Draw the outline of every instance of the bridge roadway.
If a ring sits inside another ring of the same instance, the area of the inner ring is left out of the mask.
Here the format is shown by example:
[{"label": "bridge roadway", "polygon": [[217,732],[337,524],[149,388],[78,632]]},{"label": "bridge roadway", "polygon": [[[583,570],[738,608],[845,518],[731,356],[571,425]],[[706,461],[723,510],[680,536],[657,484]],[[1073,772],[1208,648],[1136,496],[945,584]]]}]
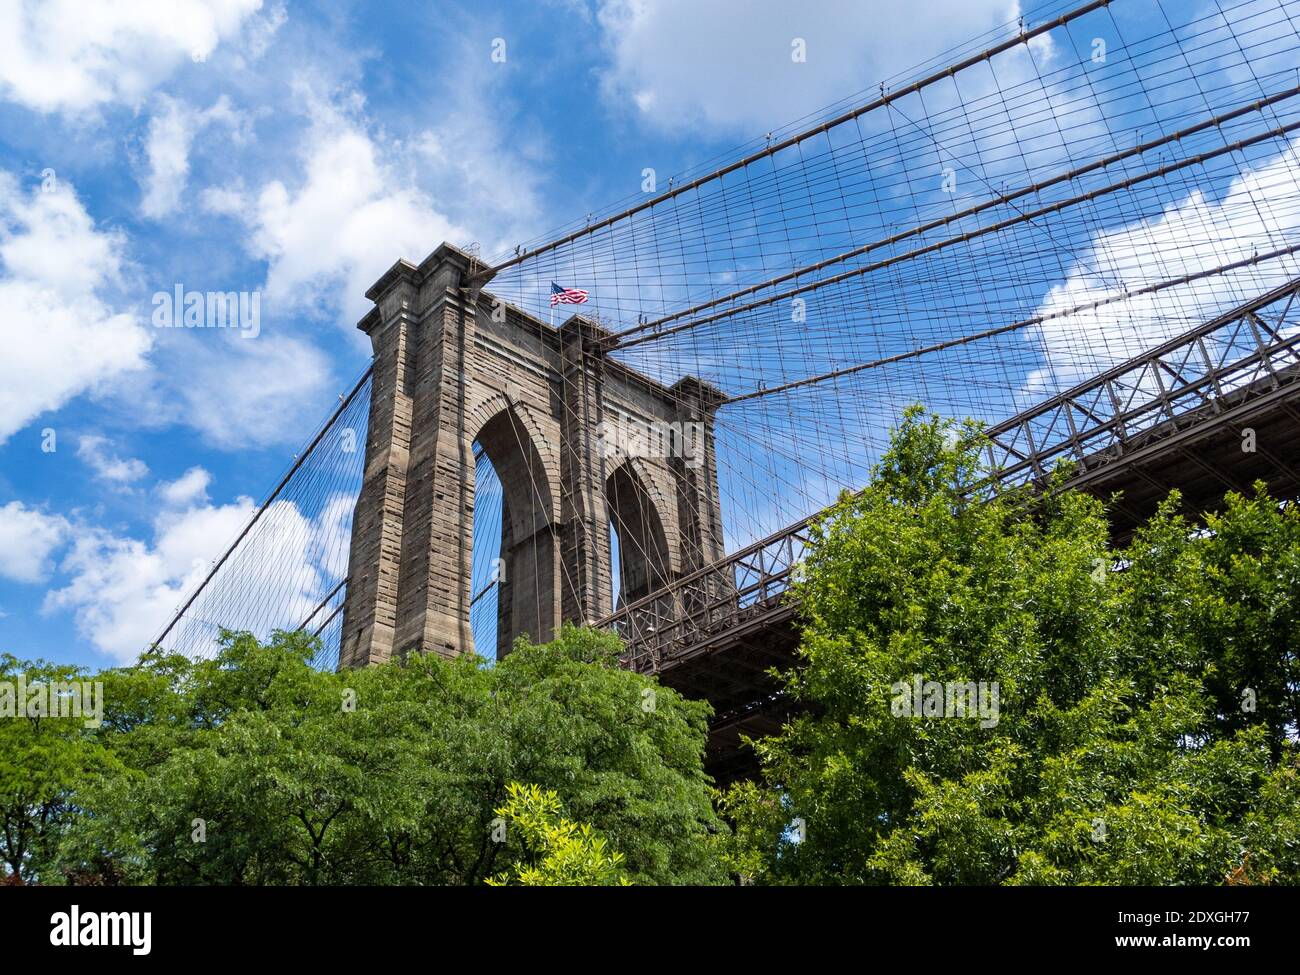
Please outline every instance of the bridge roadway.
[{"label": "bridge roadway", "polygon": [[[1112,525],[1115,542],[1124,543],[1174,487],[1182,493],[1182,509],[1190,516],[1220,508],[1226,491],[1248,491],[1255,480],[1263,480],[1276,498],[1300,497],[1300,332],[1290,315],[1300,289],[1300,277],[1127,362],[1121,364],[988,430],[990,467],[998,485],[1044,487],[1058,461],[1073,461],[1073,473],[1064,484],[1113,501]],[[773,734],[791,714],[791,703],[781,697],[767,669],[793,665],[798,642],[796,605],[787,596],[791,572],[806,549],[810,519],[791,526],[624,608],[599,623],[622,634],[629,647],[623,663],[693,697],[708,699],[714,706],[705,766],[721,784],[754,773],[757,759],[740,738]]]}]

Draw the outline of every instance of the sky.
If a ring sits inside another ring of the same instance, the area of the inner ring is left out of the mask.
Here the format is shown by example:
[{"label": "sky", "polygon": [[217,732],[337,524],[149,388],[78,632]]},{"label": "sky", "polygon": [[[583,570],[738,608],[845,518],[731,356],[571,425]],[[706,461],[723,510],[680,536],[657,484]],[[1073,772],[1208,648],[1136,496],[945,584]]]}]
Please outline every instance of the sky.
[{"label": "sky", "polygon": [[[420,260],[444,240],[493,256],[638,192],[646,166],[668,175],[692,169],[1010,21],[1021,12],[1008,0],[748,1],[743,5],[695,0],[549,0],[545,2],[289,3],[272,0],[179,0],[88,5],[68,0],[0,0],[0,652],[93,666],[127,663],[149,642],[369,361],[368,340],[354,327],[369,305],[363,293],[395,259]],[[235,293],[254,328],[163,328],[176,291]],[[806,61],[790,59],[793,37],[806,42]]]}]

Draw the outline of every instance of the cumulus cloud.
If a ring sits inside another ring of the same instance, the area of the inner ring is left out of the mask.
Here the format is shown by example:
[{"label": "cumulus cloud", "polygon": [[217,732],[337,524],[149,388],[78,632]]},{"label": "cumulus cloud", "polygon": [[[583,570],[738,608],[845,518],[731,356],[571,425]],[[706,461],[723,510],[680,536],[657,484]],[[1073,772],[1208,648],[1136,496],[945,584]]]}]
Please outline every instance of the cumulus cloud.
[{"label": "cumulus cloud", "polygon": [[17,500],[0,507],[0,576],[20,583],[36,583],[45,579],[50,571],[51,556],[66,540],[69,529],[68,521],[59,516],[46,514],[36,509],[27,507]]},{"label": "cumulus cloud", "polygon": [[[160,483],[156,490],[164,502],[152,521],[150,538],[124,536],[99,527],[61,525],[61,533],[46,551],[70,539],[70,547],[59,566],[67,584],[46,593],[44,612],[72,612],[79,633],[100,651],[124,663],[133,661],[151,642],[252,517],[257,507],[251,498],[241,497],[228,504],[211,505],[206,495],[212,476],[197,466],[174,481]],[[218,625],[250,629],[264,637],[274,628],[291,628],[301,622],[345,571],[352,498],[339,496],[326,499],[314,517],[288,501],[275,501],[225,565],[215,587],[202,596],[168,637],[167,647],[196,655],[214,648]],[[231,590],[232,578],[258,597],[251,602]],[[0,542],[4,540],[5,509],[0,509]]]},{"label": "cumulus cloud", "polygon": [[234,129],[236,143],[242,140],[243,118],[231,108],[229,100],[223,95],[209,109],[199,110],[181,100],[164,95],[158,97],[158,107],[150,122],[146,146],[147,170],[143,177],[141,211],[147,217],[158,220],[176,211],[187,183],[190,167],[190,150],[196,136],[211,124],[220,123]]},{"label": "cumulus cloud", "polygon": [[[794,4],[778,0],[752,0],[741,12],[736,6],[679,0],[600,0],[597,16],[610,62],[600,75],[605,95],[653,125],[666,130],[722,130],[750,135],[798,118],[914,66],[920,52],[942,51],[1014,19],[1018,8],[1005,0],[941,0],[927,5],[924,17],[917,16],[916,5],[906,0],[835,0],[814,4]],[[794,40],[803,40],[807,59],[799,64],[792,57]]]},{"label": "cumulus cloud", "polygon": [[135,458],[121,458],[111,451],[111,443],[107,438],[96,435],[83,435],[78,442],[77,456],[90,467],[96,478],[116,485],[128,485],[148,475],[148,466],[142,461]]},{"label": "cumulus cloud", "polygon": [[[167,349],[137,313],[117,309],[109,299],[123,276],[125,240],[121,233],[98,230],[69,185],[58,180],[49,193],[37,188],[24,195],[11,175],[0,171],[0,349],[0,443],[42,414],[59,408],[81,393],[116,394],[117,400],[130,401],[134,414],[155,423],[181,423],[200,431],[211,444],[227,449],[297,441],[322,410],[333,372],[327,355],[310,342],[282,334],[261,336],[244,342],[236,330],[187,330],[166,334]],[[128,480],[129,467],[116,470],[109,480]],[[207,343],[202,355],[194,355],[193,342]],[[232,382],[238,382],[239,396],[231,396]],[[137,379],[152,374],[149,383]]]},{"label": "cumulus cloud", "polygon": [[252,499],[240,498],[234,503],[217,507],[203,506],[161,514],[155,524],[152,542],[119,536],[100,528],[80,529],[76,534],[70,551],[62,561],[60,571],[72,577],[66,586],[46,593],[44,611],[73,611],[78,632],[97,648],[124,663],[131,663],[150,643],[186,593],[200,582],[213,560],[253,513]]},{"label": "cumulus cloud", "polygon": [[43,412],[58,408],[73,397],[127,371],[142,367],[151,345],[151,337],[135,316],[112,307],[104,293],[118,282],[123,264],[124,237],[115,232],[98,230],[69,185],[59,180],[24,195],[13,175],[0,170],[0,345],[6,352],[0,363],[0,443]]},{"label": "cumulus cloud", "polygon": [[1098,234],[1064,281],[1049,290],[1038,313],[1057,316],[1036,327],[1034,335],[1046,364],[1028,377],[1020,398],[1026,404],[1120,363],[1179,334],[1256,295],[1275,287],[1297,273],[1297,259],[1288,258],[1194,281],[1186,285],[1101,306],[1086,312],[1064,314],[1071,308],[1164,281],[1230,264],[1300,243],[1300,209],[1294,202],[1300,192],[1300,142],[1296,141],[1282,153],[1240,173],[1217,201],[1198,188],[1157,216]]},{"label": "cumulus cloud", "polygon": [[211,482],[211,475],[204,468],[196,466],[187,470],[181,477],[176,480],[159,484],[157,490],[165,503],[173,507],[188,507],[208,500],[207,489]]},{"label": "cumulus cloud", "polygon": [[0,5],[0,97],[44,113],[83,114],[109,102],[137,106],[149,92],[186,62],[207,59],[220,43],[236,36],[243,22],[261,7],[262,0],[169,0],[164,9],[151,0],[118,0],[112,3],[84,3],[77,0],[11,0]]},{"label": "cumulus cloud", "polygon": [[366,311],[365,291],[398,257],[420,260],[443,240],[466,241],[470,234],[440,211],[407,171],[397,164],[397,147],[368,131],[358,95],[335,101],[299,86],[311,124],[297,154],[302,176],[292,185],[274,179],[243,198],[233,187],[205,191],[204,202],[210,209],[243,217],[248,227],[247,250],[268,263],[266,286],[268,300],[287,306],[300,306],[319,314],[341,313],[353,321]]}]

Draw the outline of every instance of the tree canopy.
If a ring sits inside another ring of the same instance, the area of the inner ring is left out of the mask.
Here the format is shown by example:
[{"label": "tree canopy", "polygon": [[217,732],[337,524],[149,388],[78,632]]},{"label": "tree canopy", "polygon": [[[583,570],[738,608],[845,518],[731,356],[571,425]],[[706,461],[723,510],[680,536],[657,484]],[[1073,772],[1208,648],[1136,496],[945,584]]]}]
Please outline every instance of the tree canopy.
[{"label": "tree canopy", "polygon": [[[1080,493],[986,495],[980,491],[979,434],[914,409],[906,417],[868,490],[842,500],[818,526],[797,589],[803,620],[800,667],[784,676],[784,689],[803,711],[780,735],[758,742],[765,777],[730,789],[723,806],[738,828],[727,857],[734,870],[755,881],[780,883],[1145,884],[1300,881],[1300,785],[1295,732],[1300,713],[1300,510],[1258,493],[1228,496],[1226,510],[1197,531],[1176,514],[1176,495],[1122,550],[1111,550],[1104,503]],[[997,688],[997,718],[900,711],[896,700],[922,681],[935,686]]]},{"label": "tree canopy", "polygon": [[0,683],[102,682],[102,725],[46,712],[0,720],[0,857],[11,882],[190,884],[666,884],[740,882],[792,884],[1248,884],[1300,882],[1300,509],[1256,491],[1228,496],[1223,511],[1194,526],[1179,515],[1175,494],[1125,547],[1112,546],[1104,501],[1061,489],[1041,494],[986,491],[978,431],[914,409],[906,414],[869,487],[840,501],[817,524],[794,586],[802,626],[798,665],[779,677],[796,715],[780,733],[755,743],[762,775],[717,794],[701,765],[710,707],[619,667],[616,636],[570,626],[545,646],[522,641],[500,662],[423,655],[339,674],[312,668],[314,640],[280,632],[266,644],[229,632],[212,660],[148,654],[135,666],[94,673],[0,656]]},{"label": "tree canopy", "polygon": [[[190,884],[475,884],[534,861],[536,848],[492,831],[500,807],[510,808],[512,782],[541,789],[555,817],[598,833],[627,875],[642,883],[711,883],[726,879],[713,847],[721,828],[701,764],[708,708],[617,666],[618,640],[607,634],[567,627],[555,642],[538,647],[522,641],[495,667],[470,654],[450,661],[429,654],[347,673],[325,673],[308,666],[315,645],[302,635],[280,634],[263,646],[246,634],[228,634],[217,657],[195,663],[172,657],[146,657],[138,666],[102,673],[107,705],[103,727],[68,732],[80,748],[49,766],[26,760],[4,768],[28,783],[6,793],[6,812],[32,809],[37,795],[57,814],[59,827],[34,832],[9,863],[28,880]],[[3,726],[35,749],[50,735],[43,729],[12,722]],[[643,707],[647,686],[654,686],[653,709]]]},{"label": "tree canopy", "polygon": [[494,886],[629,886],[630,882],[622,868],[624,860],[622,853],[609,850],[606,840],[595,835],[589,824],[575,824],[563,818],[561,802],[555,792],[512,782],[508,787],[509,800],[497,810],[498,816],[493,825],[503,840],[508,839],[511,828],[518,831],[523,855],[516,860],[513,867],[486,882]]}]

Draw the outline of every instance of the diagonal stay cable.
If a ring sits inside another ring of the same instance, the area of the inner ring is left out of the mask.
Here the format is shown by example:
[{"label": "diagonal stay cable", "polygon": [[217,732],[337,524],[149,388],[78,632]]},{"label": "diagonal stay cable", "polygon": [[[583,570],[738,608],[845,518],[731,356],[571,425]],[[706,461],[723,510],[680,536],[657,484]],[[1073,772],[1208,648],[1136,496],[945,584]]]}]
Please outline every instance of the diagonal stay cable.
[{"label": "diagonal stay cable", "polygon": [[782,301],[932,253],[1007,229],[1013,226],[1132,187],[1240,150],[1262,142],[1283,137],[1300,128],[1300,121],[1276,127],[1247,138],[1173,162],[1128,178],[983,227],[856,268],[743,305],[619,343],[618,348],[625,349]]},{"label": "diagonal stay cable", "polygon": [[1300,243],[1260,255],[1254,255],[1236,262],[1197,272],[1075,306],[1059,312],[1036,316],[872,361],[793,381],[777,386],[728,397],[723,406],[777,394],[929,354],[1088,311],[1113,303],[1158,292],[1300,252]]},{"label": "diagonal stay cable", "polygon": [[168,623],[157,639],[152,642],[151,647],[161,647],[166,637],[206,587],[290,481],[293,476],[303,465],[353,400],[372,377],[373,365],[367,367],[358,381],[281,479],[231,544],[213,566],[206,576]]},{"label": "diagonal stay cable", "polygon": [[[934,219],[837,255],[675,312],[642,323],[612,335],[611,342],[656,329],[663,325],[833,266],[912,237],[916,237],[1001,205],[1014,206],[1013,201],[1109,167],[1117,163],[1225,124],[1251,113],[1257,112],[1300,94],[1299,85],[1211,117],[1164,136],[1141,143],[1067,171],[1009,192],[994,191],[994,197],[954,213]],[[908,122],[920,129],[917,123],[893,107]]]},{"label": "diagonal stay cable", "polygon": [[989,48],[933,73],[896,92],[888,92],[854,109],[735,161],[707,175],[669,190],[651,199],[504,261],[483,273],[488,277],[599,231],[630,217],[769,157],[887,105],[893,101],[924,89],[955,74],[1067,24],[1093,11],[1109,6],[1112,0],[1090,0],[1092,1],[1029,30],[1022,30],[1014,36]]}]

